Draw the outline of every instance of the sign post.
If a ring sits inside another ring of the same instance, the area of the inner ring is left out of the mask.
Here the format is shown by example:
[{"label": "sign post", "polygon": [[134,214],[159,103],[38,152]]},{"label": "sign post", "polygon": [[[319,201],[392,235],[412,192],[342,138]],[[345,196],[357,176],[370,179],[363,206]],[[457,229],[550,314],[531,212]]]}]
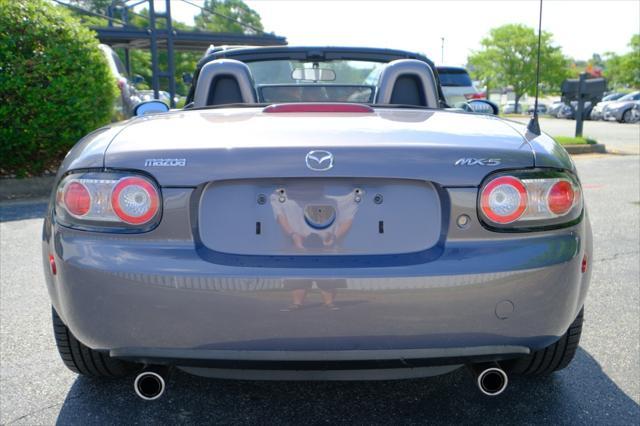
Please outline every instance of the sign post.
[{"label": "sign post", "polygon": [[562,95],[562,101],[573,108],[572,102],[576,102],[577,106],[575,114],[576,123],[575,136],[580,138],[583,133],[583,125],[585,106],[585,102],[590,101],[592,105],[601,100],[606,88],[606,80],[603,78],[587,78],[588,73],[581,73],[579,79],[568,79],[563,82],[561,87]]},{"label": "sign post", "polygon": [[583,92],[584,90],[584,83],[586,79],[586,73],[580,73],[578,84],[577,100],[578,104],[577,107],[576,120],[575,137],[582,137],[583,131],[583,122],[584,100]]}]

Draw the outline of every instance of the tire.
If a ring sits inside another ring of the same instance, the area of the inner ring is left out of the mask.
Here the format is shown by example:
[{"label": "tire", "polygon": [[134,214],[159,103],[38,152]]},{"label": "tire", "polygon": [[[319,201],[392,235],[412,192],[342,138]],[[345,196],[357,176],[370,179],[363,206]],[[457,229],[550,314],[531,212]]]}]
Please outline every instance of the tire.
[{"label": "tire", "polygon": [[543,375],[547,375],[564,368],[570,364],[574,357],[579,344],[582,328],[584,307],[580,312],[567,331],[557,342],[543,349],[534,352],[524,357],[513,360],[505,361],[502,366],[509,374],[532,375],[536,376]]},{"label": "tire", "polygon": [[620,122],[623,123],[627,123],[632,122],[632,113],[631,109],[629,109],[622,114]]},{"label": "tire", "polygon": [[52,318],[54,335],[58,351],[65,366],[75,373],[86,376],[100,378],[114,378],[127,376],[141,368],[136,364],[118,360],[110,357],[105,353],[93,350],[85,345],[75,338],[69,329],[63,322],[53,307],[52,309]]}]

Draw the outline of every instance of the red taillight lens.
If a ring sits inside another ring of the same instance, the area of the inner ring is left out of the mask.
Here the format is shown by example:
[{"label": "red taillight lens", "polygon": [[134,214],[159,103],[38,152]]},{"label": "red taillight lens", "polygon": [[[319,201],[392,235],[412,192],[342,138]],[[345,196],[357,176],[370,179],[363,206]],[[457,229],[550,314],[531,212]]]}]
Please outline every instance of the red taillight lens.
[{"label": "red taillight lens", "polygon": [[573,207],[575,198],[575,193],[571,184],[567,181],[562,180],[554,184],[550,189],[547,196],[547,201],[549,210],[557,215],[561,215],[566,213]]},{"label": "red taillight lens", "polygon": [[117,232],[134,233],[148,231],[160,221],[162,205],[160,189],[151,178],[126,172],[111,171],[105,172],[87,171],[71,173],[65,176],[58,185],[55,197],[55,207],[56,221],[64,226],[84,230],[102,232]]},{"label": "red taillight lens", "polygon": [[503,176],[493,180],[487,185],[484,188],[481,195],[481,208],[484,215],[493,222],[500,224],[506,224],[514,221],[521,217],[527,206],[527,195],[526,188],[520,180],[514,177],[508,176]]},{"label": "red taillight lens", "polygon": [[113,210],[120,219],[125,222],[131,224],[138,225],[146,223],[154,217],[158,211],[159,207],[159,196],[154,186],[145,179],[137,177],[129,177],[120,180],[114,188],[111,197],[111,201]]},{"label": "red taillight lens", "polygon": [[64,204],[68,212],[73,215],[79,217],[86,215],[89,211],[91,206],[91,197],[89,192],[85,185],[76,181],[77,182],[72,182],[65,188],[64,195]]},{"label": "red taillight lens", "polygon": [[576,177],[570,173],[545,169],[515,171],[508,174],[498,174],[486,180],[480,191],[478,199],[478,213],[484,224],[490,226],[494,225],[498,228],[504,229],[525,230],[544,227],[548,228],[559,227],[577,223],[583,213],[583,207],[580,184]]},{"label": "red taillight lens", "polygon": [[473,99],[484,99],[486,98],[485,93],[479,92],[475,92],[477,93],[465,94],[465,98],[470,100]]},{"label": "red taillight lens", "polygon": [[338,103],[289,103],[285,104],[276,104],[267,106],[263,110],[264,113],[373,113],[375,110],[367,105],[360,104]]}]

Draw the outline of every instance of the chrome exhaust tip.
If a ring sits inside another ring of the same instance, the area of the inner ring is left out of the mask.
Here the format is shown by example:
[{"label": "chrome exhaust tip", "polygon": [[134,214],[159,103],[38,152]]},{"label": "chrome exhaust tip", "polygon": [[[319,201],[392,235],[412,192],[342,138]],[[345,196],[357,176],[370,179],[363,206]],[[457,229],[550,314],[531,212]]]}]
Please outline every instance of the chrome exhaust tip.
[{"label": "chrome exhaust tip", "polygon": [[476,384],[482,393],[488,396],[496,396],[502,393],[506,388],[508,384],[508,377],[505,371],[496,363],[489,363],[487,364],[478,364],[470,366],[470,368],[476,380]]},{"label": "chrome exhaust tip", "polygon": [[158,372],[149,370],[145,370],[137,375],[134,382],[134,389],[137,395],[142,399],[148,401],[156,400],[162,396],[165,390],[166,385],[165,378]]}]

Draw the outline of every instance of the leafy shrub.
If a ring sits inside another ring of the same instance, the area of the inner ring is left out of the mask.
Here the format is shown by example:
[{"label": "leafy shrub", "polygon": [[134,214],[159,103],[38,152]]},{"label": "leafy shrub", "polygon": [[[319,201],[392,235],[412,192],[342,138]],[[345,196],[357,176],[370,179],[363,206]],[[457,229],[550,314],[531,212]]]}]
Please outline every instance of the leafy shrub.
[{"label": "leafy shrub", "polygon": [[42,0],[17,1],[13,0],[0,0],[0,174],[5,175],[15,175],[22,176],[39,174],[57,164],[66,152],[84,135],[94,129],[109,122],[117,91],[116,83],[100,50],[93,32],[83,26],[65,10]]}]

